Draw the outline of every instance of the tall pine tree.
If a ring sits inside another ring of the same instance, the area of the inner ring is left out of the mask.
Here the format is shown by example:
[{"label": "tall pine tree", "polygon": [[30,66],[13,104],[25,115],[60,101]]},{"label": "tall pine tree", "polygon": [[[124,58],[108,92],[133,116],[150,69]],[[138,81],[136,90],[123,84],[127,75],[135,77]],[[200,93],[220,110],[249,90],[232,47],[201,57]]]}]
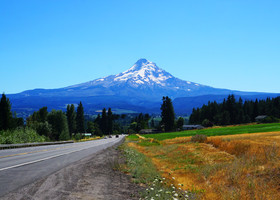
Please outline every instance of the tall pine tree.
[{"label": "tall pine tree", "polygon": [[112,134],[113,132],[113,114],[111,110],[111,108],[109,108],[108,111],[107,115],[108,123],[108,129],[107,127],[108,134]]},{"label": "tall pine tree", "polygon": [[164,127],[165,131],[170,131],[174,130],[175,126],[175,115],[173,105],[171,99],[167,96],[162,98],[163,102],[161,106],[161,115],[162,119],[161,123]]},{"label": "tall pine tree", "polygon": [[101,121],[100,126],[101,124],[100,128],[104,135],[107,135],[108,133],[108,121],[106,108],[103,108],[102,113]]},{"label": "tall pine tree", "polygon": [[6,130],[12,128],[13,120],[11,109],[11,105],[9,100],[3,92],[2,97],[0,103],[0,130]]},{"label": "tall pine tree", "polygon": [[73,133],[77,132],[76,131],[76,117],[75,108],[73,104],[69,105],[67,105],[67,109],[66,113],[68,124],[69,134],[70,132],[70,137],[72,137]]},{"label": "tall pine tree", "polygon": [[84,113],[84,109],[82,103],[83,102],[80,102],[77,108],[76,124],[78,134],[79,133],[84,133],[85,131],[85,124]]}]

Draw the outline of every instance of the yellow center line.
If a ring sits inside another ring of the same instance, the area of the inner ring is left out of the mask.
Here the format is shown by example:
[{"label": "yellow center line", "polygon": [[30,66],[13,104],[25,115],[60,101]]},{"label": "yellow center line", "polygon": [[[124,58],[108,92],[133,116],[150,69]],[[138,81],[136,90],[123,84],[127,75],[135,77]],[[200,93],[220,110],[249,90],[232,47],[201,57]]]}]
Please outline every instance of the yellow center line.
[{"label": "yellow center line", "polygon": [[30,152],[21,153],[9,155],[4,156],[0,156],[0,158],[5,158],[10,157],[23,155],[35,153],[49,151],[53,150],[57,150],[67,148],[71,148],[72,146],[68,147],[61,147],[50,149],[39,150]]}]

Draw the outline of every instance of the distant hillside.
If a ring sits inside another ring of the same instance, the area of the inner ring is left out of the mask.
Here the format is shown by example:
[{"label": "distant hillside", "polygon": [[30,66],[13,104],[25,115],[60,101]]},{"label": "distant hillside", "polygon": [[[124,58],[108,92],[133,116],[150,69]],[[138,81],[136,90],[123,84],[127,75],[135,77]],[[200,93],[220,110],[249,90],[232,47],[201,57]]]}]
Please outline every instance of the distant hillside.
[{"label": "distant hillside", "polygon": [[128,70],[119,74],[109,76],[80,84],[57,89],[37,89],[25,91],[17,94],[7,95],[13,104],[12,109],[19,113],[30,113],[46,105],[50,109],[65,109],[67,104],[78,104],[81,100],[84,105],[85,112],[90,113],[94,113],[104,107],[110,107],[119,111],[159,113],[159,111],[162,96],[168,96],[174,100],[175,111],[182,114],[189,113],[193,107],[197,107],[209,101],[215,100],[220,101],[228,95],[233,93],[237,96],[241,96],[246,99],[274,97],[278,94],[235,91],[226,89],[219,89],[197,83],[182,80],[175,77],[157,66],[156,64],[145,59],[140,59]]}]

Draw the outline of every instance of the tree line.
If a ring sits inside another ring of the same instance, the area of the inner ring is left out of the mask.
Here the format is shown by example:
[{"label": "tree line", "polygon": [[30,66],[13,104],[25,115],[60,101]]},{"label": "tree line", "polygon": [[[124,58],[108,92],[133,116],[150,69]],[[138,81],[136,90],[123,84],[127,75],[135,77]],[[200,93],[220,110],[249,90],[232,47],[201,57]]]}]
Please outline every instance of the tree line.
[{"label": "tree line", "polygon": [[[74,105],[75,104],[67,105],[66,113],[61,110],[53,110],[49,112],[47,107],[43,107],[26,118],[26,124],[24,124],[23,118],[16,117],[16,112],[12,113],[11,108],[11,104],[9,100],[4,93],[0,101],[0,131],[6,131],[4,132],[0,132],[0,134],[4,134],[7,136],[12,133],[15,135],[14,131],[15,132],[21,132],[21,130],[17,130],[15,129],[20,128],[34,134],[34,130],[38,135],[38,139],[40,135],[47,140],[55,141],[62,140],[74,139],[79,139],[84,135],[82,134],[87,132],[99,136],[114,134],[120,134],[122,131],[122,129],[118,123],[114,121],[120,118],[124,119],[126,115],[117,115],[113,114],[111,108],[108,109],[108,112],[105,107],[102,111],[102,115],[98,114],[96,118],[92,119],[86,119],[82,103],[81,101],[78,105],[76,109]],[[9,138],[9,142],[12,142]]]},{"label": "tree line", "polygon": [[67,140],[71,138],[81,139],[83,133],[90,133],[97,136],[109,135],[113,133],[114,128],[116,129],[113,122],[116,117],[112,112],[111,108],[109,108],[107,113],[105,107],[102,111],[102,116],[98,115],[94,120],[86,120],[83,106],[81,101],[76,110],[73,104],[67,106],[66,113],[60,110],[53,110],[50,112],[47,111],[47,107],[44,107],[35,112],[29,117],[27,119],[27,126],[32,128],[36,130],[39,135],[44,135],[54,141],[59,140]]},{"label": "tree line", "polygon": [[114,115],[112,112],[111,107],[110,109],[109,107],[107,112],[106,108],[103,108],[101,116],[99,113],[97,116],[93,121],[88,121],[87,124],[89,133],[90,132],[94,132],[96,136],[97,135],[104,135],[119,134],[120,132],[120,128],[117,123],[116,125],[114,122],[114,121],[119,118],[119,115]]},{"label": "tree line", "polygon": [[264,100],[260,100],[256,99],[255,101],[249,100],[243,101],[241,97],[237,101],[234,95],[229,95],[227,99],[224,99],[222,103],[217,103],[216,101],[210,102],[206,105],[205,104],[200,108],[194,108],[191,115],[189,120],[190,124],[201,124],[205,126],[220,125],[240,124],[245,123],[255,122],[255,118],[260,115],[267,115],[268,117],[267,122],[273,122],[278,120],[275,118],[280,118],[280,97],[272,98],[268,98]]},{"label": "tree line", "polygon": [[139,115],[132,119],[130,124],[129,131],[131,133],[136,132],[136,133],[143,129],[154,128],[154,124],[152,122],[150,126],[149,124],[149,121],[151,117],[149,114],[145,114],[141,113]]},{"label": "tree line", "polygon": [[54,141],[61,140],[68,140],[75,136],[80,137],[80,133],[85,133],[84,116],[84,111],[82,103],[80,102],[77,108],[76,112],[73,104],[67,105],[67,109],[65,114],[62,110],[53,110],[49,113],[47,107],[43,107],[36,111],[30,116],[26,119],[26,126],[31,128],[35,130],[39,135],[43,135]]}]

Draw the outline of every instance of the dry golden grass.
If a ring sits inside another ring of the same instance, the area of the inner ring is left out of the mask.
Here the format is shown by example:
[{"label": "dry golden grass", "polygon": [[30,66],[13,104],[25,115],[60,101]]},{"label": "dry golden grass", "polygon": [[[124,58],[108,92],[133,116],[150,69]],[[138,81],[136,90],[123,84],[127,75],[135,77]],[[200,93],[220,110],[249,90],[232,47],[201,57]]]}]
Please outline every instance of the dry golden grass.
[{"label": "dry golden grass", "polygon": [[162,141],[161,145],[144,147],[136,144],[130,144],[135,148],[147,156],[151,158],[154,164],[164,177],[169,179],[177,185],[183,184],[182,188],[188,190],[192,190],[200,192],[204,191],[201,199],[280,199],[280,132],[272,132],[268,133],[263,133],[207,137],[207,143],[190,143],[190,137],[178,138]]}]

